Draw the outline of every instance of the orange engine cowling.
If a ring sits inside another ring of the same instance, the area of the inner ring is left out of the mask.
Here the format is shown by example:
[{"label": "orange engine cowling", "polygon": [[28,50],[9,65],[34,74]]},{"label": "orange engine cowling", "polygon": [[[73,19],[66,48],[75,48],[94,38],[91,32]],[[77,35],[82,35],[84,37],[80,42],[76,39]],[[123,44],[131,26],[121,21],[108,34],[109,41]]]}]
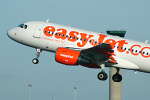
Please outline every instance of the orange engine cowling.
[{"label": "orange engine cowling", "polygon": [[86,64],[90,64],[90,60],[86,58],[81,56],[80,52],[76,51],[61,47],[60,47],[56,50],[55,59],[56,61],[63,64],[69,65],[73,65]]}]

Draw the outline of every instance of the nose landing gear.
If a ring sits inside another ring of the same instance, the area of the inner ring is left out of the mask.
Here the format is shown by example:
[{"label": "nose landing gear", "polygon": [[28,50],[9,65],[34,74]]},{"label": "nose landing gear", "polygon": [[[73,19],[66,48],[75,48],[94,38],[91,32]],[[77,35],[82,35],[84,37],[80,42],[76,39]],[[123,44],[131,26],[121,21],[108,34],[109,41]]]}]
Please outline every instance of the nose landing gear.
[{"label": "nose landing gear", "polygon": [[39,62],[38,57],[39,59],[40,53],[43,51],[40,49],[36,49],[37,53],[36,56],[37,54],[36,59],[35,57],[32,61],[33,64],[38,64]]},{"label": "nose landing gear", "polygon": [[36,58],[35,57],[32,61],[33,64],[38,64],[39,62],[40,61]]}]

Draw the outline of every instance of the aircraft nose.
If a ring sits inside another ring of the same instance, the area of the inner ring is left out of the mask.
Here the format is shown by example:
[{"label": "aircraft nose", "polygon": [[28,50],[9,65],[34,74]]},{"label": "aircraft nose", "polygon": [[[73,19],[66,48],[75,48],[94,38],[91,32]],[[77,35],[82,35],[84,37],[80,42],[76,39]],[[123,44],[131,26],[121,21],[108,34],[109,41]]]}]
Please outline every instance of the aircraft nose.
[{"label": "aircraft nose", "polygon": [[7,32],[7,36],[10,37],[11,37],[11,31],[9,29]]},{"label": "aircraft nose", "polygon": [[12,39],[13,39],[14,35],[14,29],[9,29],[7,32],[7,36]]}]

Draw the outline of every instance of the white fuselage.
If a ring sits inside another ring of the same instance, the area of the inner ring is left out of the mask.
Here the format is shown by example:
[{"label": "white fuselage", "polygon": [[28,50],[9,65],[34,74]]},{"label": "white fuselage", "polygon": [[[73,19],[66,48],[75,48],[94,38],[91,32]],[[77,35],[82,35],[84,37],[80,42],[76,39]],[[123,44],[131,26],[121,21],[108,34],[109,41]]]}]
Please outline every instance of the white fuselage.
[{"label": "white fuselage", "polygon": [[[116,56],[114,57],[121,63],[118,65],[109,65],[109,62],[107,66],[111,66],[129,69],[137,70],[145,72],[150,72],[150,48],[149,44],[144,43],[127,39],[121,38],[117,36],[103,35],[105,34],[94,32],[88,31],[67,26],[55,24],[54,23],[44,22],[33,21],[31,22],[27,22],[25,23],[21,26],[13,28],[9,30],[8,31],[8,36],[12,39],[18,42],[31,47],[40,49],[52,52],[55,52],[58,47],[67,47],[76,49],[80,51],[81,50],[93,47],[102,43],[107,43],[114,47],[113,49]],[[133,66],[129,67],[127,67],[131,65]],[[131,62],[128,64],[126,63]]]}]

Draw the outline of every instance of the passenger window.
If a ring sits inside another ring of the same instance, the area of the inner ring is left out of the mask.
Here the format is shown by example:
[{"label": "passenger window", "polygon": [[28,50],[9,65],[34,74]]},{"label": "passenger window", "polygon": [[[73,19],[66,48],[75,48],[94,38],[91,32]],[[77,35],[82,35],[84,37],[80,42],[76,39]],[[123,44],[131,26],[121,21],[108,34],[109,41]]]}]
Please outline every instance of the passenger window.
[{"label": "passenger window", "polygon": [[148,51],[147,54],[148,55],[149,55]]}]

